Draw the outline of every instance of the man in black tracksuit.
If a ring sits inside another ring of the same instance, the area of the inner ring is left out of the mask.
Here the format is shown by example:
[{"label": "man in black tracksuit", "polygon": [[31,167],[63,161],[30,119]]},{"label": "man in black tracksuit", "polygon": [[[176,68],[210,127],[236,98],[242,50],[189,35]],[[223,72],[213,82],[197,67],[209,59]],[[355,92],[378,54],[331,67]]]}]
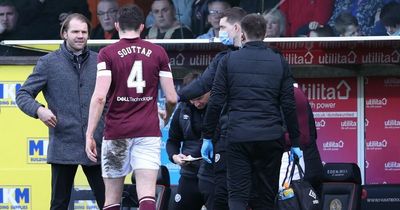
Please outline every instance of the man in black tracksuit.
[{"label": "man in black tracksuit", "polygon": [[[191,100],[188,102],[181,102],[175,112],[170,125],[169,136],[166,146],[167,151],[170,161],[181,166],[179,183],[176,196],[175,194],[174,210],[182,210],[193,209],[200,210],[204,204],[208,209],[212,209],[213,202],[213,191],[208,189],[213,189],[214,181],[213,183],[212,165],[201,160],[195,161],[184,161],[188,156],[195,157],[201,157],[200,152],[201,144],[202,140],[201,135],[201,128],[206,105],[207,104],[210,92]],[[199,76],[199,73],[189,73],[183,80],[183,84],[186,85]]]},{"label": "man in black tracksuit", "polygon": [[[294,80],[286,62],[281,55],[268,48],[263,41],[266,30],[266,23],[261,15],[250,14],[244,17],[241,22],[241,29],[244,35],[243,39],[245,44],[242,49],[230,52],[219,63],[204,121],[203,130],[203,136],[202,155],[204,159],[209,161],[210,154],[213,150],[210,140],[214,135],[214,131],[218,122],[223,105],[227,103],[227,113],[228,119],[226,136],[227,168],[227,173],[229,197],[229,210],[245,210],[248,204],[251,187],[260,197],[256,206],[261,206],[265,209],[273,209],[275,196],[278,190],[279,172],[283,150],[283,120],[279,109],[283,110],[284,116],[292,142],[292,151],[299,156],[298,140],[299,134],[293,90]],[[251,182],[253,173],[258,184],[253,187]]]},{"label": "man in black tracksuit", "polygon": [[[220,30],[225,31],[234,36],[232,40],[234,42],[226,42],[222,41],[223,44],[228,46],[228,49],[217,54],[213,59],[202,75],[189,84],[178,91],[181,101],[186,101],[197,97],[211,90],[217,68],[220,61],[225,55],[231,51],[236,49],[240,45],[240,41],[236,41],[240,38],[240,20],[247,14],[244,10],[235,6],[234,8],[230,8],[224,11],[221,18],[223,21],[222,26]],[[227,122],[227,118],[226,111],[222,111],[218,128],[216,131],[215,138],[212,139],[215,144],[215,159],[213,165],[215,171],[209,171],[209,173],[213,173],[214,177],[214,199],[214,205],[212,209],[206,208],[209,210],[228,210],[228,196],[226,176],[225,138],[225,134]]]}]

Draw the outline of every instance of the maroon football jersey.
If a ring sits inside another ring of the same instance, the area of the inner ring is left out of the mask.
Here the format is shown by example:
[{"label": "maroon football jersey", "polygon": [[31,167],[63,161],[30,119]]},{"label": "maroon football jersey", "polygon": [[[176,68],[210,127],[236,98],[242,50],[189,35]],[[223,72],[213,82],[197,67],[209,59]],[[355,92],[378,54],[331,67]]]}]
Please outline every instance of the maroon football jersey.
[{"label": "maroon football jersey", "polygon": [[159,121],[157,107],[157,99],[159,79],[160,75],[165,76],[172,77],[171,70],[169,66],[169,59],[165,51],[162,47],[143,40],[139,38],[133,39],[123,39],[100,50],[98,57],[98,70],[111,70],[112,82],[107,97],[108,110],[105,121],[105,125],[104,136],[106,140],[115,139],[157,136],[161,136],[159,125]]}]

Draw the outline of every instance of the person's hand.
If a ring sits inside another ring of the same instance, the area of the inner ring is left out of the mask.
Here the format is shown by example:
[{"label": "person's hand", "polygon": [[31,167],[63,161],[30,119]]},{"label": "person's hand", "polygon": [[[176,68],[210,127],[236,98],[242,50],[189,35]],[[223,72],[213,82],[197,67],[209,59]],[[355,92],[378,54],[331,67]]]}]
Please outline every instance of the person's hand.
[{"label": "person's hand", "polygon": [[313,21],[309,23],[309,29],[313,31],[314,30],[316,30],[319,26],[320,28],[320,25],[317,21]]},{"label": "person's hand", "polygon": [[158,109],[158,113],[159,119],[163,122],[159,124],[162,126],[159,128],[163,128],[168,122],[166,110],[160,109]]},{"label": "person's hand", "polygon": [[213,158],[213,145],[211,139],[203,139],[203,143],[201,149],[201,154],[204,160],[209,163],[212,163],[211,159]]},{"label": "person's hand", "polygon": [[57,123],[57,119],[55,115],[53,114],[51,110],[44,107],[40,106],[37,111],[37,115],[39,118],[46,126],[51,127],[55,127]]},{"label": "person's hand", "polygon": [[187,156],[183,154],[176,154],[172,156],[172,158],[174,162],[175,163],[181,166],[188,164],[186,163],[188,162],[182,160],[185,159]]},{"label": "person's hand", "polygon": [[87,136],[86,139],[86,143],[85,150],[88,157],[91,161],[96,162],[97,162],[97,156],[96,143],[93,137],[91,136]]},{"label": "person's hand", "polygon": [[302,156],[303,158],[303,151],[298,147],[291,147],[289,160],[290,162],[294,160],[294,155],[296,155],[299,160]]}]

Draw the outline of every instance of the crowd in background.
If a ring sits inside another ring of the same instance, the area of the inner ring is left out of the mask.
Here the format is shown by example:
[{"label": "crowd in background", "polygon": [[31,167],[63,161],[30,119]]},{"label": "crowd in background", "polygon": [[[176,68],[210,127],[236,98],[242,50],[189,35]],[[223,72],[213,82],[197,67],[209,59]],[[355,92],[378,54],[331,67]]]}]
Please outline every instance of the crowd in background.
[{"label": "crowd in background", "polygon": [[114,25],[118,8],[123,5],[133,3],[142,7],[146,14],[146,30],[142,33],[142,38],[159,39],[189,39],[196,38],[209,39],[218,36],[220,14],[227,8],[238,6],[250,13],[256,12],[264,15],[267,22],[267,32],[266,37],[327,36],[375,36],[396,35],[400,34],[400,0],[272,0],[155,0],[149,1],[129,0],[0,0],[0,40],[47,40],[60,39],[59,33],[60,25],[67,15],[71,13],[80,13],[86,16],[94,25],[90,35],[91,39],[118,39],[118,34],[115,29]]}]

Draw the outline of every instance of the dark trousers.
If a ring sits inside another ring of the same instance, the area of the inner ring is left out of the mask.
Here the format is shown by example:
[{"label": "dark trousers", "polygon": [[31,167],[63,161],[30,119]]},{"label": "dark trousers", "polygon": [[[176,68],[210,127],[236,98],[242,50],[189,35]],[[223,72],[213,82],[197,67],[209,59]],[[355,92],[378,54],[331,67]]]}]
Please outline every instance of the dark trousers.
[{"label": "dark trousers", "polygon": [[[52,179],[51,182],[52,187],[51,196],[51,210],[67,210],[71,195],[71,191],[73,186],[74,180],[78,165],[51,164]],[[105,199],[105,189],[103,179],[101,175],[101,168],[100,164],[95,166],[82,166],[83,171],[87,178],[89,184],[96,198],[97,203],[100,209],[102,209],[104,205]]]},{"label": "dark trousers", "polygon": [[284,150],[281,138],[273,141],[262,141],[234,143],[228,143],[227,148],[227,178],[229,197],[228,201],[230,210],[245,210],[249,204],[250,193],[252,190],[252,196],[251,205],[258,209],[273,210],[275,197],[278,191],[279,179],[279,174],[282,155]]},{"label": "dark trousers", "polygon": [[318,196],[321,196],[322,185],[323,167],[321,159],[316,142],[314,141],[303,150],[305,166],[305,174],[304,179],[310,183],[315,190]]},{"label": "dark trousers", "polygon": [[226,152],[224,151],[220,151],[215,154],[214,171],[215,176],[214,179],[215,187],[214,206],[213,210],[229,210],[228,203],[228,198],[227,181],[226,156]]},{"label": "dark trousers", "polygon": [[198,184],[199,190],[203,197],[204,205],[206,206],[207,210],[213,210],[214,196],[214,183],[205,179],[199,179]]},{"label": "dark trousers", "polygon": [[174,206],[173,210],[184,210],[193,209],[195,210],[197,209],[200,210],[204,203],[202,195],[199,190],[198,185],[198,179],[197,177],[193,177],[181,176],[179,180],[179,184],[178,186],[177,193],[174,198]]}]

